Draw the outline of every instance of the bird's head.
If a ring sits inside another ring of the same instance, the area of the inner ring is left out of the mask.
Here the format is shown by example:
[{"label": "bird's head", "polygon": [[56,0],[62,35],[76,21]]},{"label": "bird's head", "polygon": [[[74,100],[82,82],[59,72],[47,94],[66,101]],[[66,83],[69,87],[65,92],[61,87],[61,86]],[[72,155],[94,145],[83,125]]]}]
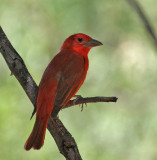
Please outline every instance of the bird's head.
[{"label": "bird's head", "polygon": [[90,36],[80,33],[72,35],[65,40],[61,48],[61,50],[71,50],[78,53],[83,55],[87,55],[91,48],[94,47],[98,46],[103,45],[102,43],[96,40],[91,38]]}]

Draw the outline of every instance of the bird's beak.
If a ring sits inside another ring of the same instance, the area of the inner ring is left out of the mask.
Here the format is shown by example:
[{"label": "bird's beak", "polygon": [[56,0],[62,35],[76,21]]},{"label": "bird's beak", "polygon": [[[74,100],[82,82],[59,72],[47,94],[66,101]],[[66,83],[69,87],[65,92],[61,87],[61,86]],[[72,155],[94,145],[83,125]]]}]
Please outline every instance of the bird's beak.
[{"label": "bird's beak", "polygon": [[92,39],[86,43],[85,42],[85,46],[89,47],[93,47],[103,45],[102,43],[97,40],[93,39]]}]

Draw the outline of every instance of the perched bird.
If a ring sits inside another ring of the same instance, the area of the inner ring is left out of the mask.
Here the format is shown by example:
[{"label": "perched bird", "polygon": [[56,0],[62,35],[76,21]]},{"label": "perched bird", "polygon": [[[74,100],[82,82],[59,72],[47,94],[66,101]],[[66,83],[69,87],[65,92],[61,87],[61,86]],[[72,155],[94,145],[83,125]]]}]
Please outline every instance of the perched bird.
[{"label": "perched bird", "polygon": [[63,108],[76,93],[79,89],[85,80],[89,64],[88,57],[88,53],[92,47],[102,45],[102,43],[92,38],[87,35],[80,33],[69,36],[64,42],[59,52],[52,60],[47,67],[42,77],[39,87],[36,106],[36,120],[32,131],[28,139],[25,144],[24,148],[27,150],[33,148],[38,150],[43,146],[45,137],[46,130],[48,122],[50,115],[57,116],[57,115],[61,108]]}]

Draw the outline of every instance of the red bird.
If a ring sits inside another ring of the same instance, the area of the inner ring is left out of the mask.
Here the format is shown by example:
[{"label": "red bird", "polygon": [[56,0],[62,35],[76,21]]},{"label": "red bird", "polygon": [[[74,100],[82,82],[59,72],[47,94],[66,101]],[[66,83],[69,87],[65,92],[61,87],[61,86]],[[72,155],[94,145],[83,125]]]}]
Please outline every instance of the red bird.
[{"label": "red bird", "polygon": [[43,75],[40,83],[39,88],[36,106],[36,119],[33,130],[25,144],[24,149],[29,150],[32,148],[39,149],[43,146],[45,137],[46,130],[50,114],[51,115],[56,116],[61,108],[63,108],[68,102],[76,93],[84,82],[87,72],[89,64],[88,57],[88,53],[92,47],[102,45],[102,43],[98,41],[93,39],[85,34],[80,33],[72,35],[65,40],[61,48],[59,53],[54,57],[47,67]]}]

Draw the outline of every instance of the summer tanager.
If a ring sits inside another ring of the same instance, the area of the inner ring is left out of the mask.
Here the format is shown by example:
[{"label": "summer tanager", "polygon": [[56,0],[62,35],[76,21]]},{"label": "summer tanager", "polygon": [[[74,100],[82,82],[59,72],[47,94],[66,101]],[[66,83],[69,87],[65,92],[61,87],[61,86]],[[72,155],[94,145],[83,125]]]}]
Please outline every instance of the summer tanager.
[{"label": "summer tanager", "polygon": [[36,119],[33,130],[25,144],[24,149],[29,150],[32,148],[39,149],[43,146],[45,137],[46,130],[49,118],[52,111],[52,115],[57,116],[59,110],[65,106],[68,102],[76,93],[84,82],[87,72],[89,64],[88,57],[88,53],[92,47],[102,45],[102,43],[84,34],[81,33],[72,35],[65,40],[61,48],[59,53],[54,57],[47,67],[42,77],[39,87],[36,106]]}]

